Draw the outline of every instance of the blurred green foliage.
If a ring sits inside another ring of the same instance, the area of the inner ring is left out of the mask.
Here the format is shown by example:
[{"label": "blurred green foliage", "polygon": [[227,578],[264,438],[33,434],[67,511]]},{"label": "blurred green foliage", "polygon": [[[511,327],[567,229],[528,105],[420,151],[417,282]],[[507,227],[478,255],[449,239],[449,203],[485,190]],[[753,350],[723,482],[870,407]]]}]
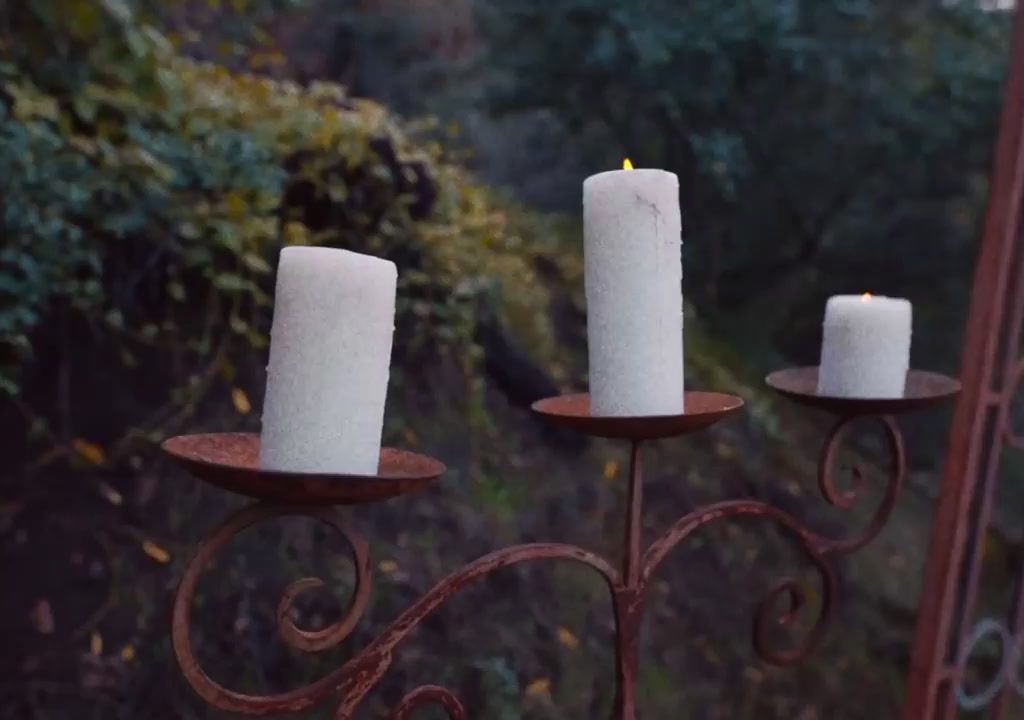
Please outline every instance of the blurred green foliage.
[{"label": "blurred green foliage", "polygon": [[[11,450],[0,478],[0,534],[21,537],[0,555],[29,579],[18,592],[5,595],[3,633],[15,647],[0,663],[13,681],[0,685],[0,708],[20,716],[33,713],[37,683],[46,683],[52,716],[132,717],[190,696],[174,685],[164,612],[173,564],[231,502],[194,484],[164,481],[152,445],[167,435],[212,424],[223,429],[256,429],[277,254],[283,245],[316,243],[391,257],[402,268],[387,436],[409,446],[450,447],[445,458],[467,470],[452,492],[476,518],[489,497],[498,505],[506,498],[497,482],[477,482],[508,452],[484,405],[485,388],[480,330],[511,322],[533,356],[554,360],[550,278],[576,277],[579,260],[548,252],[559,241],[561,221],[537,216],[483,186],[445,153],[443,132],[431,120],[401,121],[377,102],[354,98],[338,83],[299,84],[269,76],[284,59],[261,18],[287,2],[178,2],[155,0],[35,0],[0,6],[0,180],[0,426]],[[237,607],[236,587],[259,587],[296,562],[289,545],[262,539],[252,562],[227,562],[229,582],[204,596],[204,603],[223,599],[227,606],[202,622],[215,644],[224,639],[222,629],[263,615],[262,601]],[[424,584],[454,564],[437,548],[420,564],[398,553],[393,534],[383,530],[378,552],[401,558]],[[265,668],[262,649],[257,654],[213,663],[234,678],[294,677]],[[479,672],[503,701],[518,694],[517,678],[482,651]],[[442,547],[483,552],[481,533],[458,522]],[[414,589],[405,582],[400,595],[383,588],[378,594],[384,613],[392,617]],[[216,29],[206,38],[178,10],[214,10],[199,19]],[[248,639],[263,649],[275,636],[256,621]],[[86,711],[51,699],[63,692],[84,693]],[[414,548],[419,555],[440,533],[427,527]],[[514,524],[508,510],[491,509]],[[441,408],[438,417],[417,403]]]},{"label": "blurred green foliage", "polygon": [[399,311],[399,352],[454,348],[467,369],[475,360],[475,314],[483,295],[524,319],[542,351],[546,301],[530,260],[539,245],[525,246],[516,225],[525,214],[510,213],[461,169],[447,161],[431,122],[401,123],[375,102],[350,98],[342,87],[327,82],[304,86],[198,62],[180,55],[152,18],[153,3],[137,6],[117,0],[37,0],[6,9],[5,61],[0,65],[0,157],[8,170],[0,180],[4,203],[0,231],[7,240],[0,252],[0,388],[17,394],[20,372],[31,358],[36,367],[50,367],[49,347],[67,325],[86,325],[97,344],[112,343],[126,368],[138,367],[146,353],[167,351],[174,360],[175,380],[185,383],[168,394],[172,405],[195,404],[202,377],[241,365],[238,354],[265,346],[273,266],[281,244],[310,243],[339,246],[391,257],[402,266]]},{"label": "blurred green foliage", "polygon": [[[950,360],[948,325],[965,304],[967,275],[960,270],[972,262],[976,219],[982,203],[1008,50],[1009,14],[983,10],[977,2],[925,3],[888,0],[746,0],[742,2],[650,0],[626,3],[609,0],[499,0],[483,3],[492,107],[506,113],[533,107],[553,111],[598,168],[616,167],[625,154],[644,166],[664,167],[680,173],[686,229],[687,290],[692,300],[756,352],[773,346],[811,361],[822,302],[827,294],[868,290],[910,297],[921,307],[920,337],[941,337],[941,343],[917,345],[924,358]],[[760,311],[767,296],[777,311],[768,316]]]}]

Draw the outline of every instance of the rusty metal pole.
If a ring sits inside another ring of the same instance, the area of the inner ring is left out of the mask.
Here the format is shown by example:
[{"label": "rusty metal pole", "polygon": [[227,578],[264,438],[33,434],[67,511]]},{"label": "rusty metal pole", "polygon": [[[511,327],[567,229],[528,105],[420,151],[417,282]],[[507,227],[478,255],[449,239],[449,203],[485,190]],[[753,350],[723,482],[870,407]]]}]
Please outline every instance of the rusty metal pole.
[{"label": "rusty metal pole", "polygon": [[616,699],[613,710],[612,720],[636,720],[636,674],[639,661],[639,638],[643,617],[644,598],[641,584],[643,496],[643,476],[641,458],[642,440],[633,439],[630,448],[630,465],[622,578],[622,583],[615,591],[613,600],[618,641],[616,645]]},{"label": "rusty metal pole", "polygon": [[627,518],[623,566],[623,577],[627,585],[635,587],[639,584],[642,540],[643,494],[643,474],[640,456],[643,440],[632,440],[630,451],[630,476],[629,495],[627,503]]},{"label": "rusty metal pole", "polygon": [[[953,682],[958,676],[956,657],[949,654],[951,636],[962,629],[954,624],[964,574],[975,574],[968,562],[977,562],[976,552],[970,552],[968,545],[972,521],[972,504],[982,478],[980,465],[986,421],[1001,399],[993,390],[1011,276],[1016,270],[1012,261],[1021,233],[1021,211],[1024,198],[1024,12],[1016,11],[1013,47],[983,236],[981,242],[963,348],[961,379],[964,388],[955,410],[925,575],[902,720],[947,720],[954,717],[956,703]],[[990,486],[982,504],[982,515],[991,499]]]}]

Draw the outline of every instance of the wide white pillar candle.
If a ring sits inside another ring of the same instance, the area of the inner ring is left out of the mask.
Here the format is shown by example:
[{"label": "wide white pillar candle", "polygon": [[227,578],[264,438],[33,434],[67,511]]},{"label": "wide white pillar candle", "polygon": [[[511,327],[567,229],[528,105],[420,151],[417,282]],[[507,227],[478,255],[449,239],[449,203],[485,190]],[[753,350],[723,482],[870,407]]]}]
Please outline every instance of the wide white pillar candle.
[{"label": "wide white pillar candle", "polygon": [[373,475],[377,473],[394,328],[397,270],[393,262],[344,250],[314,247],[289,247],[282,250],[278,269],[261,442],[260,467],[272,470]]},{"label": "wide white pillar candle", "polygon": [[682,273],[681,256],[681,225],[678,176],[661,170],[641,169],[600,173],[587,179],[584,184],[584,245],[591,411],[594,416],[644,416],[681,414],[684,410]]},{"label": "wide white pillar candle", "polygon": [[912,305],[908,300],[866,294],[862,296],[834,296],[828,300],[825,315],[818,390],[821,395],[837,397],[896,398],[904,396],[910,357],[912,326]]}]

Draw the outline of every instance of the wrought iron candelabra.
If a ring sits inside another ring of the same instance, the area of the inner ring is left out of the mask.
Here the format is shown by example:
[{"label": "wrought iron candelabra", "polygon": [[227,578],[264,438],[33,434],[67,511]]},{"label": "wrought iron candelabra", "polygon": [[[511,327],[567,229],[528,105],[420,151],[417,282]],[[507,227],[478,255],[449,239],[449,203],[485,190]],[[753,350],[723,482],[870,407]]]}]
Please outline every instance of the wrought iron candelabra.
[{"label": "wrought iron candelabra", "polygon": [[[891,466],[885,492],[867,528],[843,539],[821,536],[784,511],[758,500],[722,501],[688,513],[644,550],[642,539],[643,479],[641,451],[645,442],[698,432],[739,411],[744,402],[733,394],[688,392],[683,415],[651,417],[592,417],[587,395],[568,395],[540,401],[532,409],[550,421],[590,436],[626,440],[630,445],[630,470],[623,558],[620,566],[577,546],[551,543],[528,544],[505,548],[475,560],[437,583],[387,626],[375,640],[336,670],[307,686],[279,694],[254,696],[232,691],[210,678],[198,664],[190,636],[192,605],[200,575],[220,549],[248,526],[289,514],[312,517],[333,527],[347,540],[355,567],[355,588],[343,618],[316,632],[300,628],[288,616],[298,595],[324,584],[319,578],[299,579],[286,589],[276,611],[278,630],[288,646],[311,653],[338,646],[352,633],[367,604],[372,583],[367,543],[351,531],[334,506],[376,502],[427,488],[442,475],[445,466],[433,458],[393,449],[383,449],[377,476],[344,476],[263,471],[258,468],[258,436],[250,434],[213,434],[176,437],[165,442],[162,448],[200,480],[259,501],[230,517],[201,543],[186,569],[173,603],[172,646],[186,680],[205,702],[221,710],[253,715],[301,711],[333,697],[339,703],[334,718],[351,720],[364,699],[386,673],[400,644],[427,616],[470,583],[498,569],[529,561],[560,560],[584,564],[602,577],[611,595],[615,617],[616,687],[613,720],[635,720],[639,634],[652,575],[674,548],[704,525],[742,516],[764,517],[777,523],[799,546],[820,577],[823,588],[819,612],[794,648],[774,649],[768,637],[773,624],[792,625],[809,604],[800,582],[788,576],[772,586],[754,610],[753,641],[757,655],[772,665],[795,665],[820,643],[833,612],[838,588],[831,558],[853,553],[870,543],[883,528],[896,503],[906,473],[904,446],[895,416],[922,409],[957,394],[960,384],[951,377],[911,370],[904,397],[896,399],[831,398],[817,395],[817,368],[799,368],[773,373],[767,384],[794,401],[831,412],[837,419],[819,456],[818,483],[825,500],[834,507],[849,508],[857,500],[865,475],[854,466],[850,488],[839,489],[835,471],[837,454],[854,422],[866,419],[880,422],[885,430]],[[440,686],[421,686],[405,695],[391,713],[392,720],[407,720],[416,709],[432,705],[443,708],[450,720],[466,720],[467,712],[455,694]]]}]

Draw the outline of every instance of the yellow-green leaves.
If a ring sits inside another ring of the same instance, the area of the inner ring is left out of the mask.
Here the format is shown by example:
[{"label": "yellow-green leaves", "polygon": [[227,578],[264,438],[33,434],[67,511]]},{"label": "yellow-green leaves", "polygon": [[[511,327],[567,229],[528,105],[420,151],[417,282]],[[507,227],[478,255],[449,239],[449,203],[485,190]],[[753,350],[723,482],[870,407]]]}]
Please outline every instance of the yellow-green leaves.
[{"label": "yellow-green leaves", "polygon": [[102,3],[97,3],[93,0],[71,0],[65,3],[65,9],[71,21],[70,26],[73,34],[78,38],[84,40],[90,39],[95,35],[101,21]]},{"label": "yellow-green leaves", "polygon": [[13,114],[16,119],[21,121],[42,120],[57,121],[59,116],[59,107],[56,99],[39,91],[34,85],[26,81],[18,83],[5,83],[4,90],[13,98]]},{"label": "yellow-green leaves", "polygon": [[246,415],[250,413],[252,409],[248,396],[242,388],[236,387],[231,391],[232,402],[237,412],[242,415]]},{"label": "yellow-green leaves", "polygon": [[[0,321],[10,323],[23,346],[16,362],[32,356],[30,338],[58,293],[89,326],[107,332],[126,368],[138,366],[139,344],[150,349],[175,348],[185,365],[205,363],[229,335],[233,354],[265,347],[274,268],[281,246],[318,244],[413,260],[403,264],[399,311],[416,320],[404,343],[455,349],[468,373],[480,359],[474,341],[476,296],[500,285],[501,309],[519,335],[542,354],[548,352],[547,292],[536,277],[530,254],[501,203],[468,174],[445,159],[435,122],[401,123],[380,103],[351,97],[338,83],[318,82],[307,87],[192,60],[172,49],[202,38],[185,30],[172,42],[120,0],[39,0],[65,9],[51,29],[59,35],[60,23],[79,23],[78,33],[99,35],[80,62],[81,81],[63,90],[34,81],[35,64],[0,66],[0,82],[10,102],[0,137],[0,161],[14,176],[1,235],[17,239],[15,266],[30,269],[22,275],[37,279],[32,287],[14,286],[23,280],[0,275],[24,301],[10,316],[0,307]],[[279,65],[283,57],[268,34],[252,60],[265,67]],[[167,394],[172,403],[190,402],[197,389],[185,381],[191,367]],[[102,451],[85,445],[73,451],[79,463],[103,465]],[[0,389],[15,387],[16,370],[0,366]],[[224,1],[224,12],[243,13],[252,2]],[[252,408],[233,394],[235,410],[244,416]],[[115,288],[110,283],[127,272],[134,279]],[[139,308],[160,308],[167,316],[151,317]],[[182,322],[188,313],[203,314],[203,322]]]}]

